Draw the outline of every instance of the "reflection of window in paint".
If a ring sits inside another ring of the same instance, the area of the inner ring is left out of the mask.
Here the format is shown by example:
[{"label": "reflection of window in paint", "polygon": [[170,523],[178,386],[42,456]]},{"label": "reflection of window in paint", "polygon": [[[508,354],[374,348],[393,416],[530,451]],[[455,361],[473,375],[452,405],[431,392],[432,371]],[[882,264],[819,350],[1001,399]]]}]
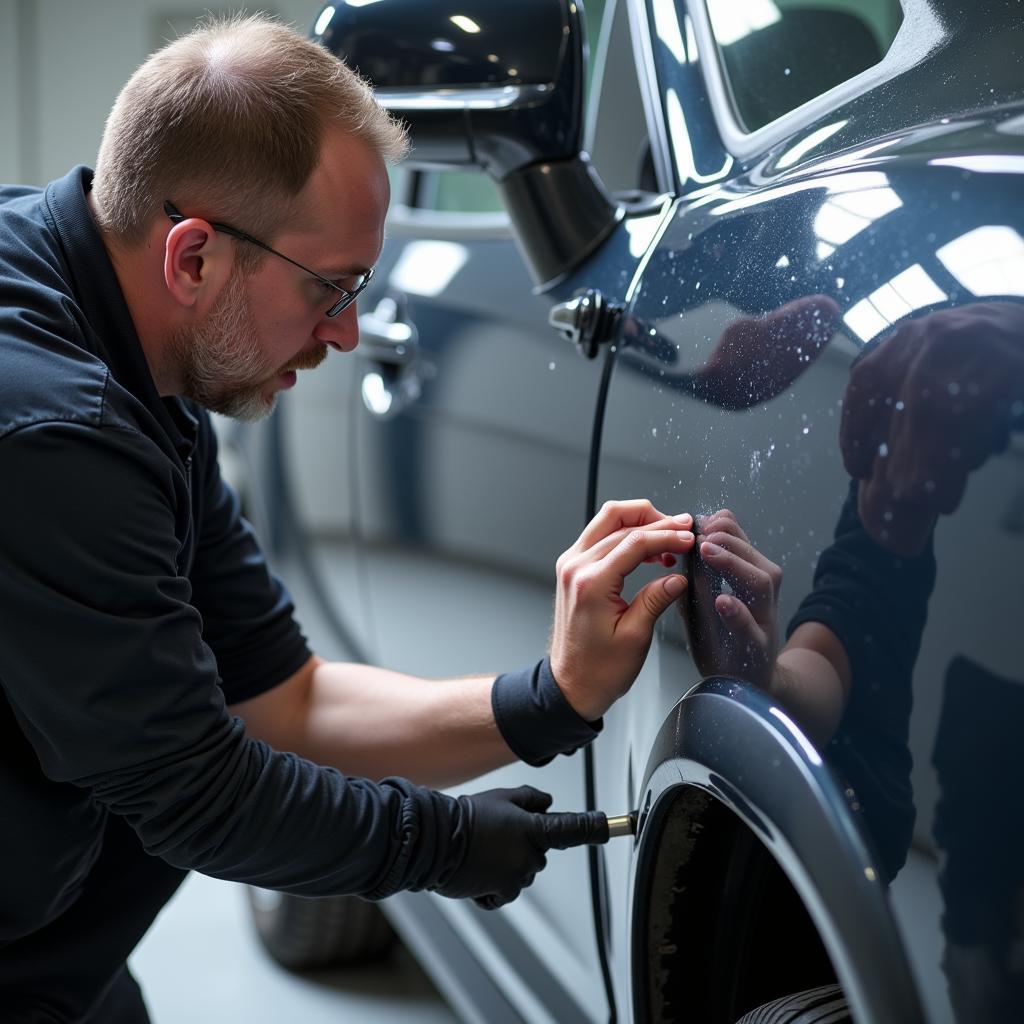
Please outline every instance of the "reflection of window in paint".
[{"label": "reflection of window in paint", "polygon": [[781,15],[777,6],[772,0],[748,0],[744,3],[737,3],[737,0],[708,0],[708,12],[717,42],[721,45],[729,45],[751,34],[781,20]]},{"label": "reflection of window in paint", "polygon": [[729,173],[733,164],[733,157],[727,154],[721,168],[706,174],[698,171],[690,141],[690,136],[681,104],[676,90],[671,88],[666,91],[666,111],[670,136],[676,163],[682,182],[691,181],[702,184],[706,184],[719,180]]},{"label": "reflection of window in paint", "polygon": [[687,54],[683,42],[682,33],[674,0],[652,0],[655,34],[677,61],[681,64],[687,62]]},{"label": "reflection of window in paint", "polygon": [[974,229],[938,249],[936,255],[953,277],[976,296],[1024,296],[1024,239],[1012,226],[988,225]]},{"label": "reflection of window in paint", "polygon": [[814,232],[820,240],[817,249],[818,259],[824,259],[833,254],[836,249],[886,214],[904,205],[898,195],[889,187],[830,195],[820,208],[814,222]]},{"label": "reflection of window in paint", "polygon": [[648,216],[630,218],[626,220],[624,226],[629,239],[629,250],[631,255],[637,258],[642,257],[649,247],[661,223],[661,211]]},{"label": "reflection of window in paint", "polygon": [[897,321],[911,314],[918,309],[946,301],[948,297],[919,264],[915,264],[897,275],[884,285],[850,308],[843,318],[848,327],[862,340],[866,342],[888,328]]},{"label": "reflection of window in paint", "polygon": [[[742,131],[753,132],[879,63],[891,46],[904,16],[900,0],[763,0],[706,0],[708,20],[721,60],[721,66],[738,124]],[[684,0],[675,0],[681,9]]]},{"label": "reflection of window in paint", "polygon": [[783,170],[795,164],[847,125],[848,121],[844,119],[816,130],[805,137],[783,154],[776,162],[776,169]]}]

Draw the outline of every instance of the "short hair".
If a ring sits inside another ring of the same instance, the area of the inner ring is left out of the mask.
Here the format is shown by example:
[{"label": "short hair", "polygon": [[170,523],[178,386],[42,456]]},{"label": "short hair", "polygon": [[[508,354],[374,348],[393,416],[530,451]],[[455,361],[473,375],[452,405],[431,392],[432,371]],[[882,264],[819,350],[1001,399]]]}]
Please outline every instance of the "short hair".
[{"label": "short hair", "polygon": [[232,222],[263,239],[272,239],[282,229],[294,201],[317,165],[326,126],[334,124],[370,145],[388,163],[404,157],[409,145],[405,128],[377,103],[368,84],[325,48],[263,14],[211,19],[152,54],[135,72],[120,93],[107,120],[97,160],[92,192],[101,228],[127,249],[141,245],[153,217],[162,214],[163,201],[170,199],[184,212]]}]

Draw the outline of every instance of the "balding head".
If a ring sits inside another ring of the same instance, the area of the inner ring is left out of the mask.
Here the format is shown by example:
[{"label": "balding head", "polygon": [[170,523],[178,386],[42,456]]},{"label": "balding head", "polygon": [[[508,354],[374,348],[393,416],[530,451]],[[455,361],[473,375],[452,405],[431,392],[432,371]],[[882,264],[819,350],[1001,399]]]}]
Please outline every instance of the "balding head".
[{"label": "balding head", "polygon": [[317,165],[326,126],[333,125],[368,144],[388,162],[401,158],[408,147],[405,132],[374,99],[367,85],[332,54],[282,25],[260,15],[208,22],[153,54],[133,75],[118,97],[107,122],[98,158],[93,188],[94,206],[101,229],[118,245],[131,249],[141,244],[153,219],[162,215],[163,202],[169,199],[187,213],[240,224],[259,237],[273,239],[290,214],[292,205]]}]

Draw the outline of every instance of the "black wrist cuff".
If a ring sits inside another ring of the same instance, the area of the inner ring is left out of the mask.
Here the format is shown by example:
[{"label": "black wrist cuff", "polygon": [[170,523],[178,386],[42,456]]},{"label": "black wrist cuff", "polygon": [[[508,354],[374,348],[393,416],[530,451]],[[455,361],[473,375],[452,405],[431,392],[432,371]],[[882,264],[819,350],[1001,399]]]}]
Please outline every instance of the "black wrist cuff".
[{"label": "black wrist cuff", "polygon": [[498,676],[492,688],[492,710],[500,732],[506,743],[521,760],[536,767],[547,764],[559,753],[570,754],[594,739],[604,725],[601,719],[591,723],[582,718],[565,699],[552,673],[549,661],[546,657],[532,667]]}]

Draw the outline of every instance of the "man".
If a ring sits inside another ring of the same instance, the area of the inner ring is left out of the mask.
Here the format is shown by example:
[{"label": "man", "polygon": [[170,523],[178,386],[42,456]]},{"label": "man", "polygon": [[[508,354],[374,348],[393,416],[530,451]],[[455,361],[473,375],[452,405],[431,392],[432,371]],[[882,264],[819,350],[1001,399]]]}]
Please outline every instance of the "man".
[{"label": "man", "polygon": [[360,81],[324,50],[258,17],[206,26],[152,56],[127,83],[108,120],[94,175],[82,167],[44,189],[0,189],[0,577],[0,866],[0,1013],[5,1021],[146,1021],[145,1006],[124,962],[187,869],[300,894],[358,893],[374,899],[410,887],[497,905],[514,898],[543,866],[545,851],[608,837],[601,815],[545,814],[550,798],[527,787],[454,799],[421,784],[450,785],[520,758],[536,765],[591,740],[606,709],[630,687],[646,655],[655,621],[685,585],[675,573],[646,585],[630,605],[620,598],[624,577],[645,560],[670,563],[693,544],[690,517],[666,518],[643,501],[608,504],[560,560],[551,655],[527,671],[455,682],[419,680],[366,666],[329,664],[309,652],[283,587],[270,573],[217,468],[216,443],[205,408],[249,419],[266,414],[297,372],[358,344],[354,302],[380,253],[389,190],[384,163],[403,154],[405,139]]}]

